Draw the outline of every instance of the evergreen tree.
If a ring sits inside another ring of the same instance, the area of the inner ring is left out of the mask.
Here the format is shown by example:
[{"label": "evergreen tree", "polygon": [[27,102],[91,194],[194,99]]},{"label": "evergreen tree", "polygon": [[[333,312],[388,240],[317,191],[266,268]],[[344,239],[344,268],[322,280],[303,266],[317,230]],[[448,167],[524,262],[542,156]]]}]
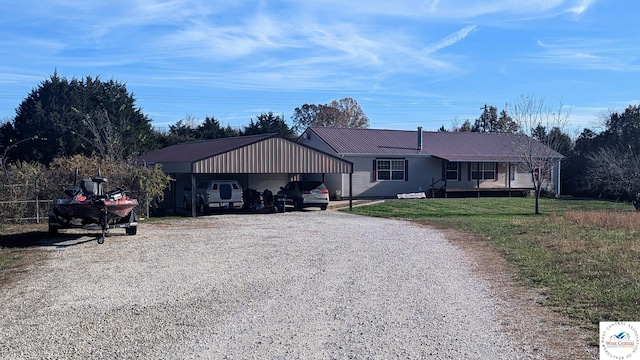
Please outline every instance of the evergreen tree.
[{"label": "evergreen tree", "polygon": [[81,154],[108,157],[132,156],[157,147],[156,137],[151,126],[151,120],[135,107],[135,98],[127,90],[125,85],[114,80],[102,81],[99,77],[67,80],[55,72],[49,79],[45,80],[24,99],[17,109],[10,129],[3,128],[3,134],[11,133],[11,138],[4,138],[5,147],[10,143],[32,138],[38,140],[37,145],[16,147],[11,154],[12,159],[19,160],[35,161],[47,164],[55,157]]},{"label": "evergreen tree", "polygon": [[261,134],[276,133],[291,138],[295,137],[295,132],[286,123],[282,117],[276,116],[271,111],[267,113],[263,113],[257,117],[255,121],[251,118],[250,124],[244,128],[244,130],[240,133],[243,135],[254,135]]}]

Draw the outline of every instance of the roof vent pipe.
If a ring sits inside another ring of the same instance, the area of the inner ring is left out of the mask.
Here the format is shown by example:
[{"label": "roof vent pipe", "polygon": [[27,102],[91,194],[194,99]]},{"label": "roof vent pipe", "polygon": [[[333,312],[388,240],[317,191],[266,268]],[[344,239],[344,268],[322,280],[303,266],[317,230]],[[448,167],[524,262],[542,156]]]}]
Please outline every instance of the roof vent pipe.
[{"label": "roof vent pipe", "polygon": [[423,127],[419,126],[417,128],[417,137],[418,135],[417,142],[417,148],[418,150],[422,150],[423,146],[423,135],[422,128]]}]

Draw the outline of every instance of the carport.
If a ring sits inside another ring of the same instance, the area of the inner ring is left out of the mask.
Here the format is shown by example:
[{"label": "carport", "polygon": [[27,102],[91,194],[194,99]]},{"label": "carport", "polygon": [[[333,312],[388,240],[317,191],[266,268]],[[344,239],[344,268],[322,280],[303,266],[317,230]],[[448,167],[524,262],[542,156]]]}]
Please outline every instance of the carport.
[{"label": "carport", "polygon": [[[175,178],[187,176],[190,180],[191,189],[196,189],[196,176],[222,176],[228,178],[241,177],[246,178],[243,186],[248,186],[250,174],[285,174],[287,177],[318,174],[322,176],[333,173],[349,174],[349,187],[352,188],[352,180],[353,166],[351,162],[330,154],[320,151],[277,134],[264,134],[260,135],[235,137],[183,143],[146,153],[137,157],[138,163],[151,164],[161,164],[164,172],[170,174]],[[172,181],[172,188],[168,197],[175,211],[179,201],[176,183]],[[196,216],[195,198],[195,191],[191,191],[191,210],[192,216]],[[352,198],[349,194],[349,209],[352,210]]]}]

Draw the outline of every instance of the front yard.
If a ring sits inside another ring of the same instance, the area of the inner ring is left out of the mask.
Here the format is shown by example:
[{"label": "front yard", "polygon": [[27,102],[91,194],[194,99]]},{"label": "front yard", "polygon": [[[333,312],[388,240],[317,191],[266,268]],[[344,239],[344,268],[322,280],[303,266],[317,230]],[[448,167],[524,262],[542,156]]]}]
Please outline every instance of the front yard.
[{"label": "front yard", "polygon": [[372,216],[404,219],[479,235],[488,240],[509,262],[517,271],[520,281],[529,286],[542,289],[543,303],[568,316],[575,324],[592,332],[592,342],[597,345],[597,333],[600,321],[640,321],[638,309],[640,302],[640,213],[635,212],[631,205],[591,200],[573,200],[541,199],[541,216],[533,216],[533,200],[526,198],[392,200],[378,205],[354,208],[354,212]]}]

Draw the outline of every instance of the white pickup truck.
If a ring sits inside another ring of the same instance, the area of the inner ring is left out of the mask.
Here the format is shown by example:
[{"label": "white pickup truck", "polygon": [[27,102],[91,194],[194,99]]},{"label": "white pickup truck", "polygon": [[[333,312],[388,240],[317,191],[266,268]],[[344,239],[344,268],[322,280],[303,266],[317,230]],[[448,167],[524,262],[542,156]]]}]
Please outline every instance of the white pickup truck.
[{"label": "white pickup truck", "polygon": [[[234,180],[211,180],[207,181],[201,181],[197,183],[195,197],[195,202],[199,213],[203,213],[208,209],[240,209],[244,206],[243,197],[243,191],[238,181]],[[185,210],[191,210],[191,203],[192,197],[190,189],[185,189],[185,193],[183,203]]]}]

